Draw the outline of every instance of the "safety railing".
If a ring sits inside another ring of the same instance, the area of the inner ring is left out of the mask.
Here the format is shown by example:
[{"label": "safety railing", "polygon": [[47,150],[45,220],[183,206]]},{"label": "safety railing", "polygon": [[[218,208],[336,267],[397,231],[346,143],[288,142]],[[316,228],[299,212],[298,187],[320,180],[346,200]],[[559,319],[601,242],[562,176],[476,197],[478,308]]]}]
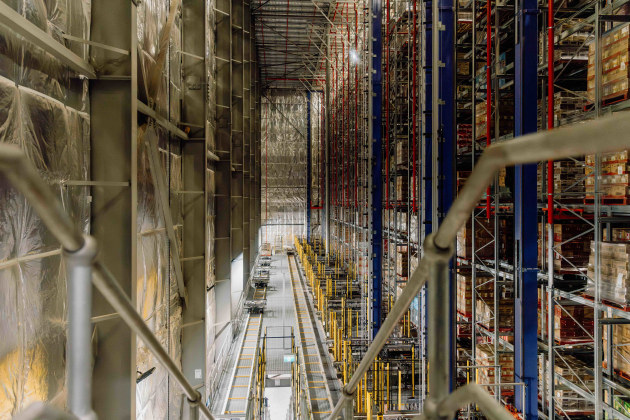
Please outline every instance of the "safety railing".
[{"label": "safety railing", "polygon": [[448,288],[449,262],[455,253],[454,245],[457,233],[467,220],[499,169],[508,166],[534,163],[583,155],[610,152],[630,147],[630,118],[624,112],[613,116],[552,130],[527,135],[488,147],[480,159],[437,231],[427,236],[424,243],[424,256],[386,318],[357,368],[343,389],[342,395],[330,416],[331,419],[352,418],[353,412],[352,401],[360,380],[372,365],[397,324],[404,315],[423,285],[428,282],[429,307],[427,332],[428,336],[428,376],[430,385],[428,398],[424,405],[424,411],[417,419],[436,419],[440,417],[452,417],[458,409],[472,402],[476,403],[489,419],[514,420],[513,416],[488,393],[476,384],[469,384],[450,393],[449,353],[442,350],[449,347],[450,326],[449,321],[449,293]]},{"label": "safety railing", "polygon": [[0,144],[0,169],[11,183],[28,201],[48,229],[61,244],[67,268],[68,310],[67,365],[68,409],[79,419],[97,419],[92,407],[91,347],[92,284],[96,287],[129,327],[144,343],[173,379],[179,384],[187,398],[189,406],[189,418],[196,419],[200,411],[206,418],[214,420],[214,417],[203,403],[201,395],[188,381],[182,372],[135,309],[130,300],[113,276],[97,258],[97,244],[93,238],[80,232],[62,207],[61,203],[19,147],[7,144]]},{"label": "safety railing", "polygon": [[240,296],[236,306],[237,311],[230,321],[228,321],[224,324],[218,324],[220,328],[224,328],[230,323],[232,336],[223,341],[221,347],[216,354],[216,360],[219,360],[213,374],[209,377],[208,393],[212,401],[218,401],[220,397],[222,389],[220,387],[225,375],[230,373],[230,367],[228,363],[230,359],[229,355],[236,349],[238,342],[234,337],[238,337],[242,328],[244,327],[248,314],[244,304],[256,270],[259,266],[259,262],[262,252],[258,252],[249,274],[248,280]]}]

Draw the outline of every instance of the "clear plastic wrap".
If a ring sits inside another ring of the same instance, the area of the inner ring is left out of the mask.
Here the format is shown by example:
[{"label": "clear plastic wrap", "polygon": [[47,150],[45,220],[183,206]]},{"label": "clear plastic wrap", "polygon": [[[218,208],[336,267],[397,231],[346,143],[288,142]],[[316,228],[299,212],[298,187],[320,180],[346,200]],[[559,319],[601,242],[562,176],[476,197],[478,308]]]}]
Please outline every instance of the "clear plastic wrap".
[{"label": "clear plastic wrap", "polygon": [[[50,400],[63,392],[65,379],[66,282],[60,247],[24,198],[13,189],[4,177],[0,177],[0,333],[3,338],[0,345],[0,418],[8,418],[33,401]],[[23,150],[42,175],[58,193],[64,207],[81,230],[88,231],[90,212],[87,187],[67,186],[67,180],[87,180],[89,172],[89,116],[38,92],[17,85],[12,81],[0,76],[0,142],[15,144]]]},{"label": "clear plastic wrap", "polygon": [[[137,301],[138,311],[165,348],[176,362],[181,361],[181,336],[182,310],[176,280],[169,253],[168,239],[157,196],[155,183],[150,170],[148,156],[148,146],[153,139],[157,139],[163,169],[172,191],[181,189],[181,156],[167,151],[168,147],[168,133],[159,127],[152,125],[139,128],[138,179],[138,204],[137,209],[138,245]],[[178,412],[181,401],[181,389],[171,381],[166,370],[158,363],[143,342],[137,341],[137,372],[145,373],[155,367],[154,372],[137,384],[136,391],[136,414],[138,419],[166,418],[168,414]],[[173,216],[175,222],[181,218],[181,213],[174,205]]]},{"label": "clear plastic wrap", "polygon": [[[0,25],[0,75],[15,81],[18,85],[31,88],[83,111],[87,110],[87,99],[80,93],[87,87],[75,87],[76,77],[71,71],[50,55],[34,45],[26,42],[20,36]],[[7,3],[32,23],[84,59],[88,58],[88,44],[66,39],[61,35],[65,34],[82,39],[89,39],[89,25],[91,17],[91,0],[24,0],[19,2],[11,1]],[[76,95],[82,103],[71,103]],[[84,79],[81,83],[88,84]]]},{"label": "clear plastic wrap", "polygon": [[302,93],[292,94],[284,94],[276,93],[263,98],[262,104],[264,117],[262,123],[262,156],[261,160],[262,170],[262,209],[263,241],[292,244],[294,235],[304,234],[305,218],[306,158],[306,136],[307,130],[306,95]]},{"label": "clear plastic wrap", "polygon": [[[179,191],[183,190],[182,157],[169,140],[169,133],[153,124],[139,128],[138,179],[138,256],[137,301],[139,311],[174,360],[180,364],[181,352],[182,308],[168,239],[156,192],[156,185],[149,168],[147,148],[151,138],[157,139],[161,164],[169,188],[172,219],[180,251],[182,247],[182,212]],[[155,109],[157,113],[176,123],[180,121],[181,115],[180,101],[182,88],[181,53],[181,21],[179,17],[179,0],[144,0],[137,8],[139,71],[138,97]],[[178,418],[181,407],[181,389],[168,375],[142,343],[138,341],[137,354],[137,370],[143,373],[155,367],[154,372],[136,385],[136,413],[138,419]],[[172,26],[166,25],[172,6],[176,7]]]},{"label": "clear plastic wrap", "polygon": [[[216,268],[214,247],[215,233],[214,223],[216,219],[215,204],[215,174],[207,163],[206,170],[207,201],[206,206],[206,291],[206,339],[205,388],[208,395],[214,388],[214,382],[217,377],[216,366],[216,355],[217,351],[215,347],[216,323],[216,301],[215,296]],[[215,56],[216,52],[215,33],[215,0],[207,0],[205,12],[206,38],[205,50],[206,66],[207,99],[206,114],[206,133],[208,150],[214,153],[216,145],[215,139],[216,115],[216,65]]]}]

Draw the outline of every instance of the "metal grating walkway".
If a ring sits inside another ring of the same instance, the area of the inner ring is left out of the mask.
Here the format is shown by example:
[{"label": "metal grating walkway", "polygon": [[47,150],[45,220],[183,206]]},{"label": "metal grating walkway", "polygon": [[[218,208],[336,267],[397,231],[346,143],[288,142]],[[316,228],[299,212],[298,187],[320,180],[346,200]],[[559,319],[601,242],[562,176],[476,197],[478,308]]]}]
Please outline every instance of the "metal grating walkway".
[{"label": "metal grating walkway", "polygon": [[[227,414],[245,415],[247,409],[253,377],[262,323],[262,314],[250,314],[248,317],[241,346],[238,357],[236,361],[231,380],[230,386],[222,413]],[[265,289],[257,289],[254,296],[264,297]]]},{"label": "metal grating walkway", "polygon": [[299,277],[293,269],[297,269],[294,256],[289,254],[289,268],[296,312],[297,329],[298,333],[296,337],[297,342],[303,356],[301,369],[305,372],[308,383],[308,398],[312,416],[313,419],[326,419],[332,410],[333,405],[327,377],[324,369],[314,329],[316,325],[312,314],[307,303],[304,289]]}]

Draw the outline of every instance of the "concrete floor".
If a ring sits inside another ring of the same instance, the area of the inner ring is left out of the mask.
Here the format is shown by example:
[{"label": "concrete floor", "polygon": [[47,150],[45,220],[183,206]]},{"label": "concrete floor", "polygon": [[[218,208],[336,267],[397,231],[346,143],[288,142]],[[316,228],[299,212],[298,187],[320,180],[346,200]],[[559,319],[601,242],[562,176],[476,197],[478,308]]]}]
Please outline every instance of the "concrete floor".
[{"label": "concrete floor", "polygon": [[265,397],[268,398],[269,415],[269,419],[278,420],[288,419],[288,411],[290,406],[291,394],[291,387],[265,387]]}]

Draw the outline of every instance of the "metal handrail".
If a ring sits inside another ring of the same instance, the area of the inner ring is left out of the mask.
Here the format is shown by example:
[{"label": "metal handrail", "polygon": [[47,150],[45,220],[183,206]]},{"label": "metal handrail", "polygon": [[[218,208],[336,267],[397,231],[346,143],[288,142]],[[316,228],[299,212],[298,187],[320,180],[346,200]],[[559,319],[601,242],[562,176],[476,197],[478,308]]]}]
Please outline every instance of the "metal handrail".
[{"label": "metal handrail", "polygon": [[[60,201],[55,195],[21,149],[13,145],[0,144],[0,170],[27,200],[53,235],[57,238],[64,250],[64,256],[72,258],[76,254],[83,254],[87,246],[94,246],[92,238],[87,239],[74,224],[63,208]],[[115,278],[98,259],[90,258],[79,262],[88,263],[80,267],[83,275],[91,273],[92,282],[132,331],[143,341],[159,362],[182,388],[191,407],[197,406],[200,412],[209,419],[214,420],[213,416],[201,400],[201,395],[188,381],[182,372],[135,309],[124,291]],[[91,305],[90,296],[86,299],[85,291],[91,293],[91,288],[69,277],[69,339],[69,358],[79,357],[91,354],[91,345],[89,339],[91,335],[90,324],[81,318],[90,319]],[[85,378],[91,383],[90,369],[86,371],[85,366],[73,370],[73,360],[68,361],[69,401],[77,393],[81,401],[76,404],[81,412],[73,409],[73,404],[69,404],[70,409],[78,417],[90,416],[96,418],[91,409],[91,396],[90,383],[85,383]],[[73,287],[77,282],[82,295],[72,293]],[[80,331],[80,336],[74,335],[76,323],[84,329]],[[75,318],[72,314],[74,308],[80,308],[83,312],[77,312]],[[72,337],[81,340],[73,343]],[[84,330],[87,324],[88,331]]]},{"label": "metal handrail", "polygon": [[[343,389],[342,394],[329,419],[338,419],[347,404],[351,403],[360,380],[370,367],[421,288],[429,278],[429,270],[434,271],[437,276],[448,265],[443,263],[453,257],[456,234],[464,224],[490,184],[498,170],[503,167],[598,153],[610,152],[630,147],[630,119],[627,114],[621,113],[615,115],[557,129],[529,134],[510,141],[492,145],[486,149],[437,231],[425,238],[425,254],[370,345],[355,372]],[[490,411],[485,413],[492,418],[507,418],[489,402],[486,406],[481,404],[490,395],[469,385],[464,387],[482,408],[486,407]],[[430,406],[434,408],[430,411],[435,414],[434,409],[447,399],[459,403],[453,396],[465,392],[457,390],[451,394],[431,391],[425,410]],[[443,362],[428,364],[434,372],[429,371],[432,387],[436,389],[448,366]],[[429,322],[433,319],[440,319],[436,312],[449,304],[429,304]],[[437,326],[429,325],[428,334],[438,340],[439,335],[431,331]],[[436,282],[437,287],[429,288],[440,291],[440,282]],[[439,360],[440,351],[432,355]],[[429,360],[433,353],[429,344]]]}]

